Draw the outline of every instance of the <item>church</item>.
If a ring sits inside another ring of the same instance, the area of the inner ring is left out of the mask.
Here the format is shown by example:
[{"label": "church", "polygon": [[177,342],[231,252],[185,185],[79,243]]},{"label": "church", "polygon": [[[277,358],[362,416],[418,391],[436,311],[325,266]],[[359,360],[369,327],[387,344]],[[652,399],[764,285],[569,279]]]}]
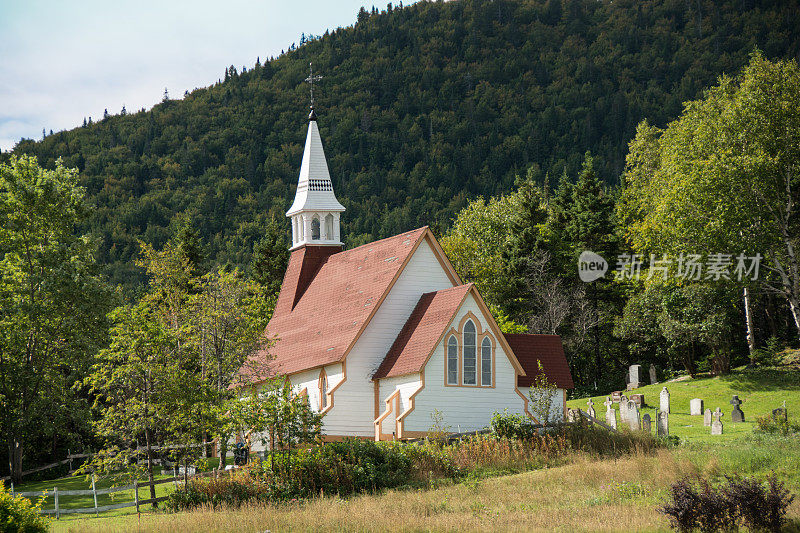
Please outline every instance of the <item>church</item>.
[{"label": "church", "polygon": [[295,199],[286,215],[290,222],[292,241],[288,266],[266,335],[275,342],[256,356],[268,363],[272,375],[287,376],[297,394],[305,395],[313,408],[323,414],[323,433],[326,440],[356,437],[390,440],[424,437],[431,428],[435,416],[448,432],[469,432],[486,428],[495,412],[506,410],[538,420],[529,403],[529,388],[539,370],[539,360],[549,380],[557,386],[550,419],[564,419],[566,390],[574,386],[559,335],[503,334],[475,286],[461,280],[429,228],[424,227],[344,251],[339,223],[345,210],[335,196],[315,113],[312,105]]}]

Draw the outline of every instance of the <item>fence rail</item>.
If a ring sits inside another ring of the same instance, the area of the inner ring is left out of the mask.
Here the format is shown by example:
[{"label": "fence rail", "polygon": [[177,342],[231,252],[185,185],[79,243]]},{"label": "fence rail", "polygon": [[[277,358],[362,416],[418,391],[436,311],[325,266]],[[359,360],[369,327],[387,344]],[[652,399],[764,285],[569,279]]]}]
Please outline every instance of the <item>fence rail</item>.
[{"label": "fence rail", "polygon": [[[207,472],[196,473],[192,475],[184,474],[158,480],[142,482],[136,481],[132,484],[123,486],[100,489],[95,488],[94,478],[92,481],[92,489],[78,490],[60,490],[55,486],[52,491],[35,491],[15,492],[12,484],[12,496],[20,496],[31,499],[43,497],[47,498],[54,497],[54,509],[39,510],[40,514],[55,515],[57,520],[63,514],[90,513],[98,514],[102,512],[136,506],[137,514],[141,505],[158,503],[167,500],[169,496],[164,496],[146,499],[139,499],[139,490],[141,489],[168,483],[175,483],[176,489],[179,482],[187,483],[191,479],[214,476],[220,473],[233,472],[233,470],[225,470],[219,471],[214,470]],[[84,508],[60,508],[60,498],[67,496],[89,496],[93,496],[95,506]],[[134,490],[134,500],[132,501],[99,506],[97,502],[97,496],[121,492]]]}]

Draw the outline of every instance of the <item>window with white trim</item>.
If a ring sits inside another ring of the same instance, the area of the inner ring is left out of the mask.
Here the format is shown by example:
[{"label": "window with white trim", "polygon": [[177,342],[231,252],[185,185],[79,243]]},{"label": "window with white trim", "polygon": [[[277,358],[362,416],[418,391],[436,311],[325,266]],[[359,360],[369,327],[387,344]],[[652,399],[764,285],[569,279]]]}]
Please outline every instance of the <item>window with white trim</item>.
[{"label": "window with white trim", "polygon": [[311,226],[312,240],[320,240],[320,221],[319,217],[315,215],[311,222]]},{"label": "window with white trim", "polygon": [[468,320],[465,324],[463,330],[463,385],[477,385],[477,362],[476,329],[472,320]]},{"label": "window with white trim", "polygon": [[458,352],[457,341],[455,335],[450,335],[447,345],[447,385],[458,385]]},{"label": "window with white trim", "polygon": [[481,349],[481,382],[482,386],[492,386],[492,345],[491,340],[488,336],[483,338]]}]

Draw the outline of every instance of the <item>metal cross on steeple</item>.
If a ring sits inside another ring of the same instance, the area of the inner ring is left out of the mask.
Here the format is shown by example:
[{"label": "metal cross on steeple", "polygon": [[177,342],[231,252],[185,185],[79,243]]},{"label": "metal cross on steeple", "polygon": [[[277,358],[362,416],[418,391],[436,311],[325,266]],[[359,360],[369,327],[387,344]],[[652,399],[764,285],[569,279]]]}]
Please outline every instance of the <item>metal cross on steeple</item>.
[{"label": "metal cross on steeple", "polygon": [[310,84],[310,88],[311,108],[313,109],[314,102],[313,91],[313,85],[314,81],[320,81],[323,77],[319,75],[315,76],[313,74],[313,67],[310,61],[309,66],[310,75],[304,80]]}]

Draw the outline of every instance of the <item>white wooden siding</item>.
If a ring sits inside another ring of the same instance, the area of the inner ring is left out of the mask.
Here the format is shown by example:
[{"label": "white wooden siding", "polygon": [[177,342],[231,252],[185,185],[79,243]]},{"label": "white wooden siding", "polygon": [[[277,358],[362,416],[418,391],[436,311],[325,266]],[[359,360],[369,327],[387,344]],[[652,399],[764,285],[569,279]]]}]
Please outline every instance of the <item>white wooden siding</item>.
[{"label": "white wooden siding", "polygon": [[[524,400],[515,392],[516,378],[516,371],[499,343],[495,338],[495,388],[468,386],[445,386],[445,348],[447,336],[436,347],[424,370],[425,378],[425,387],[415,398],[415,408],[404,420],[404,431],[429,431],[431,424],[431,416],[436,409],[443,415],[443,424],[449,431],[460,432],[480,430],[488,426],[495,411],[502,411],[507,408],[510,413],[524,413]],[[452,322],[447,328],[447,332],[452,328],[458,329],[461,319],[470,311],[479,319],[481,332],[488,329],[488,320],[482,313],[472,294],[468,295]]]},{"label": "white wooden siding", "polygon": [[[331,435],[346,435],[374,437],[374,386],[371,379],[423,293],[445,289],[453,286],[428,243],[423,241],[410,259],[394,286],[346,358],[347,379],[334,394],[334,406],[325,416],[325,433]],[[381,412],[384,407],[381,400]]]},{"label": "white wooden siding", "polygon": [[380,415],[384,413],[386,406],[385,400],[398,389],[400,392],[400,409],[385,418],[381,425],[381,432],[388,435],[396,432],[396,418],[410,407],[410,396],[418,389],[421,384],[419,373],[409,374],[409,375],[391,378],[386,378],[379,380]]},{"label": "white wooden siding", "polygon": [[[564,389],[557,389],[554,393],[550,411],[551,415],[550,422],[562,422],[564,417]],[[530,387],[520,388],[521,392],[526,395],[526,397],[530,398]],[[539,418],[538,414],[535,410],[535,407],[531,404],[529,404],[529,410],[533,416]]]}]

